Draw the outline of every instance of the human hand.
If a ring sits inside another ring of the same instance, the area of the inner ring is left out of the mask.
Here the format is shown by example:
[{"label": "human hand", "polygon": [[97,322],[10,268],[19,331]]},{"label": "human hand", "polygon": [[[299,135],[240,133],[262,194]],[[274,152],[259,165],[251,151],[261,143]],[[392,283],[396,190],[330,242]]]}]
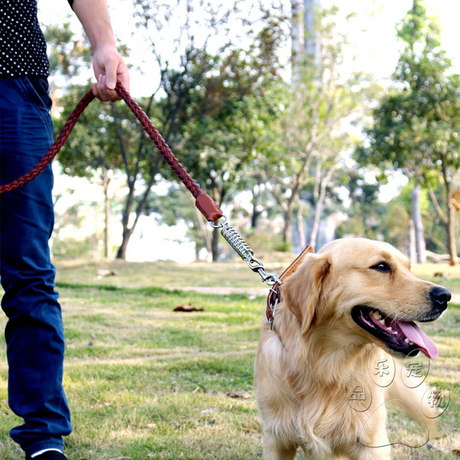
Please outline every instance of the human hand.
[{"label": "human hand", "polygon": [[94,73],[98,83],[93,83],[92,88],[93,94],[102,101],[109,101],[113,102],[121,99],[115,89],[117,82],[120,82],[127,91],[129,91],[129,71],[123,59],[114,45],[110,45],[98,47],[94,52],[93,65]]}]

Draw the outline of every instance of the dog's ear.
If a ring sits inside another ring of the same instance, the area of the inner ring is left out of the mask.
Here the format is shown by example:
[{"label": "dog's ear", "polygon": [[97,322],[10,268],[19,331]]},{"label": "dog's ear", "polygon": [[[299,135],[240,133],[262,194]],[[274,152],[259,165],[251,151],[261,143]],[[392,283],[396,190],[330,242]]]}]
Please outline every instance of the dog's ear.
[{"label": "dog's ear", "polygon": [[303,334],[307,332],[314,320],[316,315],[318,303],[322,293],[325,281],[330,270],[331,264],[327,254],[307,254],[305,260],[299,267],[297,271],[286,279],[281,287],[282,298],[285,302],[287,307],[294,315],[301,324],[301,329]]}]

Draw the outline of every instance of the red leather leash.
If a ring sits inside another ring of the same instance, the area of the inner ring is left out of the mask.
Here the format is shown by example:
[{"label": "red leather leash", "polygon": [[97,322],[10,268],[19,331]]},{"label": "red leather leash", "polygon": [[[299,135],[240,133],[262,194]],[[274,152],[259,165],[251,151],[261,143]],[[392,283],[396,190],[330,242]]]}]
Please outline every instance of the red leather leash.
[{"label": "red leather leash", "polygon": [[[142,125],[146,132],[155,144],[162,155],[168,164],[191,193],[194,197],[196,206],[208,221],[215,222],[224,215],[218,206],[209,195],[204,194],[174,155],[171,150],[158,131],[144,112],[120,83],[118,83],[116,89],[119,94]],[[32,170],[8,184],[0,185],[0,194],[6,193],[17,189],[29,182],[39,175],[54,158],[64,145],[79,118],[85,109],[94,98],[92,91],[88,91],[83,97],[72,112],[53,145]]]},{"label": "red leather leash", "polygon": [[[196,199],[195,204],[200,211],[208,221],[213,223],[223,217],[223,212],[209,195],[203,193],[196,183],[177,159],[158,131],[144,112],[120,83],[115,87],[118,93],[142,125],[146,132],[155,144],[167,163]],[[295,272],[306,254],[312,252],[312,248],[308,246],[283,273],[279,279],[274,273],[266,273],[263,264],[255,258],[252,250],[227,222],[212,224],[216,228],[221,228],[221,234],[253,271],[259,273],[263,281],[272,286],[268,295],[266,315],[269,322],[273,327],[276,306],[281,300],[280,286],[283,280]],[[0,195],[18,189],[39,175],[54,158],[64,145],[79,118],[85,109],[94,98],[92,91],[88,91],[83,97],[72,112],[53,145],[32,170],[10,183],[0,186]]]}]

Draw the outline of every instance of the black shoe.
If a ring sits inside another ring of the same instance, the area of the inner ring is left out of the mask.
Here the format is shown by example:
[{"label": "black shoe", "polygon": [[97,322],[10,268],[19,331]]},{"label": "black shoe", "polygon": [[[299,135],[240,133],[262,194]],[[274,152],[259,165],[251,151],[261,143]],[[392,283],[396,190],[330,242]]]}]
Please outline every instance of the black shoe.
[{"label": "black shoe", "polygon": [[26,460],[67,460],[67,458],[63,453],[56,451],[49,451],[40,455],[33,458],[33,459],[28,455],[26,456]]}]

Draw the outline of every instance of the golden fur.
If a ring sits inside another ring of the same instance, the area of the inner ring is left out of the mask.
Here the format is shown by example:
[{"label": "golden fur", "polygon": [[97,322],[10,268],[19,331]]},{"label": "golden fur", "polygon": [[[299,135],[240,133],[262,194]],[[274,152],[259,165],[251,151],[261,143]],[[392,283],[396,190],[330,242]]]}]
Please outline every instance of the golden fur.
[{"label": "golden fur", "polygon": [[[255,367],[256,400],[264,424],[264,460],[294,460],[297,448],[303,449],[307,459],[322,459],[345,458],[364,460],[390,459],[391,453],[385,428],[386,416],[384,402],[398,397],[415,408],[420,408],[423,393],[426,389],[423,385],[411,391],[396,378],[392,385],[386,389],[376,385],[369,375],[368,366],[369,355],[375,349],[385,357],[384,343],[357,325],[351,316],[352,307],[365,305],[406,321],[424,321],[436,319],[433,312],[429,294],[435,285],[417,278],[410,272],[409,260],[389,244],[362,239],[335,240],[316,254],[308,254],[296,272],[287,278],[281,287],[281,301],[276,310],[273,332],[265,319],[262,326]],[[372,393],[372,403],[368,410],[359,412],[350,408],[344,396],[344,384],[351,376],[365,380]],[[391,273],[382,272],[371,268],[383,260],[391,266]],[[435,429],[434,418],[424,418],[430,429]],[[380,406],[374,417],[369,416]],[[376,448],[365,446],[388,446]]]}]

